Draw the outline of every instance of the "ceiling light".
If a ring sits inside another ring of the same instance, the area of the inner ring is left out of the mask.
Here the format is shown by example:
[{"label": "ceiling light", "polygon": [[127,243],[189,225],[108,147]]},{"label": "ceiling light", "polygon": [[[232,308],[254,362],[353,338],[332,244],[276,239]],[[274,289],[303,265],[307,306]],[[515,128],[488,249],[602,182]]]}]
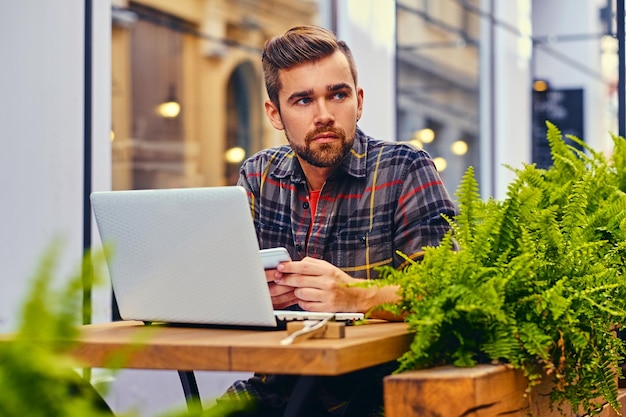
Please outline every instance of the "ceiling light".
[{"label": "ceiling light", "polygon": [[413,139],[418,140],[422,143],[431,143],[435,138],[435,133],[432,129],[428,128],[424,128],[416,131],[413,136]]},{"label": "ceiling light", "polygon": [[174,118],[178,116],[180,112],[181,107],[175,96],[175,88],[173,84],[170,87],[169,95],[167,96],[166,100],[157,106],[156,111],[161,117],[168,118]]},{"label": "ceiling light", "polygon": [[454,142],[453,142],[450,148],[452,153],[456,155],[464,155],[467,153],[468,149],[468,145],[465,141],[459,140]]},{"label": "ceiling light", "polygon": [[232,147],[225,152],[225,160],[229,163],[235,164],[240,163],[244,160],[246,153],[246,152],[243,148],[239,147]]},{"label": "ceiling light", "polygon": [[447,167],[447,162],[445,158],[440,157],[436,157],[432,159],[438,172],[443,172]]}]

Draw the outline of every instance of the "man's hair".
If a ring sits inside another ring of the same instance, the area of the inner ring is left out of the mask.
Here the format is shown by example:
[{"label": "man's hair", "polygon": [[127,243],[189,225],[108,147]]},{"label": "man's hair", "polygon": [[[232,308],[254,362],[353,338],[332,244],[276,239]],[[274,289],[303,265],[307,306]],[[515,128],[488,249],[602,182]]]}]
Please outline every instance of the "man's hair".
[{"label": "man's hair", "polygon": [[292,27],[285,34],[269,39],[265,44],[262,56],[262,63],[265,79],[266,89],[270,100],[280,109],[278,94],[282,87],[279,77],[279,70],[288,69],[299,64],[317,61],[330,55],[338,50],[344,53],[348,61],[355,85],[357,85],[357,70],[351,50],[345,42],[338,40],[332,32],[324,28],[310,25]]}]

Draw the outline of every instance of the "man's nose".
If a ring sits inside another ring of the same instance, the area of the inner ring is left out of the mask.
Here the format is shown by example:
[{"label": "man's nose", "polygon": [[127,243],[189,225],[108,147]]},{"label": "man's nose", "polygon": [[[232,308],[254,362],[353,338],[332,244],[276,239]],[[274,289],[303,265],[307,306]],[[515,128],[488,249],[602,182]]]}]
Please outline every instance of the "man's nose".
[{"label": "man's nose", "polygon": [[315,124],[318,125],[326,125],[334,123],[334,116],[330,110],[328,103],[324,100],[319,100],[316,105]]}]

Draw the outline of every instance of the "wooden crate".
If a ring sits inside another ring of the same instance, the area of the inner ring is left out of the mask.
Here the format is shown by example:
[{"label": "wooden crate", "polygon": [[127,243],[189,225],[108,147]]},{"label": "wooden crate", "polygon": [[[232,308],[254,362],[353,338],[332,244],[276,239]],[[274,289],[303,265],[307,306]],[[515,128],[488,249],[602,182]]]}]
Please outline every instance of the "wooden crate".
[{"label": "wooden crate", "polygon": [[[446,417],[450,416],[477,417],[505,416],[510,417],[528,417],[530,412],[534,417],[582,416],[582,413],[576,413],[565,405],[560,411],[555,407],[550,407],[549,394],[552,386],[547,382],[535,387],[529,396],[526,395],[527,382],[521,372],[505,365],[479,365],[471,368],[443,367],[424,370],[406,372],[386,377],[384,383],[385,417]],[[609,405],[605,405],[599,417],[614,417],[619,415]],[[626,390],[620,390],[619,397],[623,408],[626,401]]]}]

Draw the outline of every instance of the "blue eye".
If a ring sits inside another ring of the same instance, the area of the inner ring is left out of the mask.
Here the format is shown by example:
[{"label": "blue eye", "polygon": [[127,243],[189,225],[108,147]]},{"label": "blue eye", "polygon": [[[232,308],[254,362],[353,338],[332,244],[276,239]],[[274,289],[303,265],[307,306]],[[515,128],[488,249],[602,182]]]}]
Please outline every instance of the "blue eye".
[{"label": "blue eye", "polygon": [[296,104],[305,105],[305,104],[309,104],[311,101],[311,99],[307,97],[303,98],[302,98],[297,101],[296,100]]}]

